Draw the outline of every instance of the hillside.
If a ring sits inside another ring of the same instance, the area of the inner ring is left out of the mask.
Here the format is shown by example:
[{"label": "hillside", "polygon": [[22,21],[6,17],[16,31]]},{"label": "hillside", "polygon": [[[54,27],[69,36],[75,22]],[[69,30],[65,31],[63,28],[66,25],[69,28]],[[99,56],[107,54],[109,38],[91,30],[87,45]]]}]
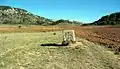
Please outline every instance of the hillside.
[{"label": "hillside", "polygon": [[51,25],[66,24],[81,24],[81,23],[76,21],[62,20],[58,20],[54,21],[50,19],[36,15],[35,15],[31,13],[26,10],[18,8],[16,8],[8,6],[0,6],[0,24],[20,24],[35,25]]},{"label": "hillside", "polygon": [[36,25],[34,24],[41,25],[45,23],[51,23],[52,21],[52,20],[39,16],[33,14],[23,9],[11,7],[9,6],[0,6],[0,24],[32,24]]},{"label": "hillside", "polygon": [[100,19],[92,23],[84,24],[85,25],[120,25],[120,12],[115,12],[117,13],[112,13],[112,14],[101,17]]}]

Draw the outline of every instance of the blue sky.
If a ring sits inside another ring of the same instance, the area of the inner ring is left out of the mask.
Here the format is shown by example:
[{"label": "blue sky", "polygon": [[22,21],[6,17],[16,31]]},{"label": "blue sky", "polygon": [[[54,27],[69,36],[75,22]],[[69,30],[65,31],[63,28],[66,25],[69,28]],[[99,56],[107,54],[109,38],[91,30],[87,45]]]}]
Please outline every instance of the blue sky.
[{"label": "blue sky", "polygon": [[115,12],[119,12],[120,10],[120,0],[0,0],[0,5],[7,5],[11,6],[25,9],[34,14],[42,16],[48,18],[55,20],[59,19],[63,19],[76,20],[82,22],[92,22],[100,18],[105,15]]}]

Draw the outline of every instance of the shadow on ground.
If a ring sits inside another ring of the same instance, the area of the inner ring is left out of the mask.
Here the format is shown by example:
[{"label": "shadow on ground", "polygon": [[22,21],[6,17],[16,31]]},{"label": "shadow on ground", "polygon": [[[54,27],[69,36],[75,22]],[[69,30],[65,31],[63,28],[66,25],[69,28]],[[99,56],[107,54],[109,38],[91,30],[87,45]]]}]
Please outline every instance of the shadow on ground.
[{"label": "shadow on ground", "polygon": [[45,44],[41,44],[41,46],[68,46],[68,44],[63,44],[51,43],[47,43]]}]

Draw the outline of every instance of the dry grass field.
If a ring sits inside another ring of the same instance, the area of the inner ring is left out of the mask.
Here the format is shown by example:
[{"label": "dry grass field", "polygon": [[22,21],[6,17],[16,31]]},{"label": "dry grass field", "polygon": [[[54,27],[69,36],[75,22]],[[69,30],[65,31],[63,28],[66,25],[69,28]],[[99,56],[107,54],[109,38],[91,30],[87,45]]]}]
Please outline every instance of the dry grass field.
[{"label": "dry grass field", "polygon": [[116,51],[120,52],[120,27],[118,26],[61,26],[63,25],[59,26],[41,26],[31,25],[25,26],[21,26],[21,28],[20,28],[16,25],[17,26],[13,25],[3,25],[1,26],[0,27],[0,32],[4,32],[2,33],[9,32],[15,32],[13,33],[18,32],[40,32],[55,31],[59,31],[67,29],[69,30],[72,29],[70,30],[75,30],[75,33],[77,37],[83,38],[95,43],[98,43],[106,46],[106,47],[114,49]]},{"label": "dry grass field", "polygon": [[[99,30],[102,29],[100,28],[107,29],[106,27],[89,27],[71,26],[65,26],[67,27],[61,26],[50,26],[46,27],[40,26],[23,26],[20,28],[17,27],[19,26],[13,26],[5,25],[1,26],[0,27],[0,69],[120,69],[120,55],[116,55],[115,56],[114,51],[111,51],[103,45],[95,44],[100,42],[97,39],[100,37],[95,37],[98,36],[102,37],[103,35],[96,32],[97,31],[105,33],[104,32]],[[54,43],[61,43],[62,41],[62,31],[60,31],[64,29],[74,29],[77,37],[77,43],[69,46],[41,46],[41,44]],[[107,31],[111,33],[109,30],[105,30],[103,31]],[[119,35],[116,36],[117,32],[115,35],[117,38],[118,36]],[[84,39],[89,39],[89,41],[88,41]],[[56,33],[56,35],[52,35],[55,33]],[[107,45],[107,42],[104,43]],[[111,28],[112,30],[115,28]],[[108,40],[111,40],[109,39],[105,38]],[[118,28],[115,29],[119,30]],[[101,39],[103,39],[103,38],[99,38]],[[117,39],[116,43],[118,41]]]}]

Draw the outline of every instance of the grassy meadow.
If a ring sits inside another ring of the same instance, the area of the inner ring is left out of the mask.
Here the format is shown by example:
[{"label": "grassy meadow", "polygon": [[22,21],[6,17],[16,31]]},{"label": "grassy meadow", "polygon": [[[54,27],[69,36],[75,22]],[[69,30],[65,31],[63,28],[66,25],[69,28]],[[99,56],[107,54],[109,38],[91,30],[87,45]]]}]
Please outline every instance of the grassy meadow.
[{"label": "grassy meadow", "polygon": [[[36,32],[32,33],[34,32],[3,32],[3,30],[0,34],[0,69],[120,69],[120,61],[118,57],[118,55],[114,55],[114,53],[103,46],[101,46],[97,44],[95,44],[84,39],[78,38],[77,39],[77,43],[69,46],[59,46],[61,47],[55,46],[41,46],[41,44],[52,43],[61,43],[62,41],[62,31]],[[55,33],[56,33],[56,35],[52,35]]]}]

